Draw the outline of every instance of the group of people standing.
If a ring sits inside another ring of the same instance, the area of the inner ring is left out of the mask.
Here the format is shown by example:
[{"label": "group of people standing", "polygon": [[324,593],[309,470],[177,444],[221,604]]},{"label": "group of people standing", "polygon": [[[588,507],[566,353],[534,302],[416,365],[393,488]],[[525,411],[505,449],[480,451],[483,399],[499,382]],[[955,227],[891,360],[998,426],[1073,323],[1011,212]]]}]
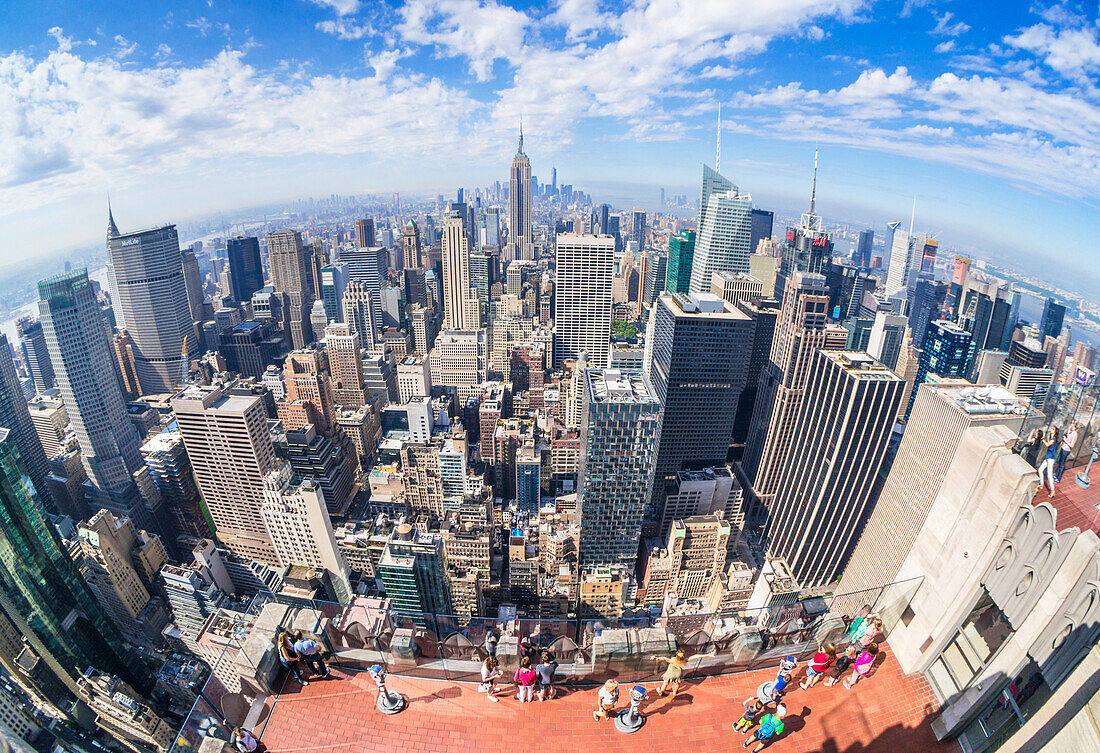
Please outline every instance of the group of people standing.
[{"label": "group of people standing", "polygon": [[1019,454],[1038,470],[1041,487],[1048,489],[1048,497],[1054,497],[1056,483],[1060,483],[1069,455],[1076,447],[1079,437],[1079,424],[1075,420],[1070,422],[1063,433],[1053,425],[1046,429],[1038,428],[1033,430],[1026,441],[1019,448]]}]

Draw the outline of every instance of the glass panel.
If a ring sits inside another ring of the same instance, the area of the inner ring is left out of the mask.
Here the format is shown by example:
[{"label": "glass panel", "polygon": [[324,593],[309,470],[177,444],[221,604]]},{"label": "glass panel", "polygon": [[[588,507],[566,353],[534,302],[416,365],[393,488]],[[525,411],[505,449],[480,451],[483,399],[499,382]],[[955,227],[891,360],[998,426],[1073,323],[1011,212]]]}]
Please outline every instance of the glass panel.
[{"label": "glass panel", "polygon": [[960,649],[958,639],[949,645],[942,654],[941,658],[947,665],[958,685],[964,688],[973,678],[981,666],[971,665]]},{"label": "glass panel", "polygon": [[937,659],[932,665],[926,673],[938,695],[942,700],[946,700],[958,692],[959,688],[955,683],[942,659]]},{"label": "glass panel", "polygon": [[961,632],[974,650],[983,665],[1013,633],[1011,626],[1003,613],[992,601],[988,594],[983,592],[983,596],[962,628]]}]

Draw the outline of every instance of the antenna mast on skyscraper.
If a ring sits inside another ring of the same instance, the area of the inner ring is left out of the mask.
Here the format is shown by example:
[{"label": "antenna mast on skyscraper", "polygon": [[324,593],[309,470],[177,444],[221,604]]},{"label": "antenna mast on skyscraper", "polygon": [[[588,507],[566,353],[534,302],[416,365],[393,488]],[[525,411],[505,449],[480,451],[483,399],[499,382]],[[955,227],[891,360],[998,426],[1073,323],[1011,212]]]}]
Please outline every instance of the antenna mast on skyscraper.
[{"label": "antenna mast on skyscraper", "polygon": [[721,105],[719,101],[718,106],[717,128],[716,145],[716,152],[715,171],[719,173],[721,172]]},{"label": "antenna mast on skyscraper", "polygon": [[818,148],[815,146],[814,164],[810,207],[809,212],[802,215],[802,219],[801,226],[805,229],[811,231],[820,231],[821,227],[820,220],[815,213],[816,201],[816,182],[818,163]]},{"label": "antenna mast on skyscraper", "polygon": [[912,238],[915,219],[915,213],[916,197],[914,196],[913,200],[911,216],[911,220],[909,230],[909,238]]}]

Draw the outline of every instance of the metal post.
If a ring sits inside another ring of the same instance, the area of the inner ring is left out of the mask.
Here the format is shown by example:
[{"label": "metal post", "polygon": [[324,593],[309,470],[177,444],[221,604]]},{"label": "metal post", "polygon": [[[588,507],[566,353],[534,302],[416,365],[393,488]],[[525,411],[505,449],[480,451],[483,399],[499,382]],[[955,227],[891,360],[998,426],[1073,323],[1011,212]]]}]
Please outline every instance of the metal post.
[{"label": "metal post", "polygon": [[407,700],[399,694],[389,692],[385,686],[385,680],[386,672],[381,666],[376,664],[370,667],[368,671],[372,679],[376,682],[379,692],[377,707],[383,713],[389,715],[395,714],[405,709],[407,705]]},{"label": "metal post", "polygon": [[1085,489],[1088,489],[1090,485],[1090,479],[1089,475],[1094,461],[1097,459],[1098,453],[1100,453],[1100,442],[1093,449],[1088,463],[1084,472],[1076,474],[1076,481],[1078,485]]},{"label": "metal post", "polygon": [[645,716],[640,713],[639,707],[646,697],[646,688],[641,685],[635,685],[630,692],[630,706],[615,717],[615,728],[621,732],[629,734],[637,731],[645,724]]}]

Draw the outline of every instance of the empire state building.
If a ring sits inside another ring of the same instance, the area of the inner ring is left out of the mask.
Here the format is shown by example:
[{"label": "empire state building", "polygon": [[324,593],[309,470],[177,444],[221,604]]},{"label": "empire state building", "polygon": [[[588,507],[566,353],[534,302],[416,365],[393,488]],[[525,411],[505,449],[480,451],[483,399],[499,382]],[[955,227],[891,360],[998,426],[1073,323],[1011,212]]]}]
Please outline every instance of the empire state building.
[{"label": "empire state building", "polygon": [[531,168],[529,159],[523,150],[523,135],[521,126],[517,151],[511,166],[509,197],[509,240],[506,250],[506,260],[534,258],[531,220]]}]

